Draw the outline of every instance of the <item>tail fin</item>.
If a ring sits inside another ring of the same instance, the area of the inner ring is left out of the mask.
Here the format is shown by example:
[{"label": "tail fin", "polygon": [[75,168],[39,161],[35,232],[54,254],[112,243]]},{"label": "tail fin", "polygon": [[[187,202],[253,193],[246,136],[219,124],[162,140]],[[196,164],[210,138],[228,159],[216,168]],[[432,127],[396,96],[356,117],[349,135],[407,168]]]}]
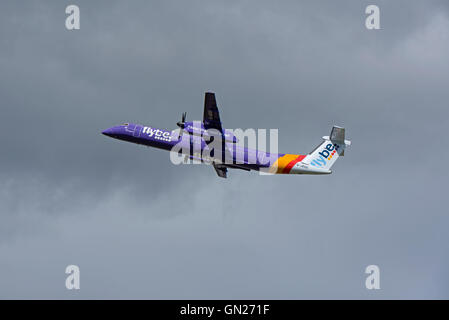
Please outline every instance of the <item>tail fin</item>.
[{"label": "tail fin", "polygon": [[351,144],[351,142],[345,139],[345,129],[334,125],[331,131],[330,136],[323,136],[324,142],[317,147],[313,152],[309,154],[309,164],[312,166],[320,169],[329,170],[338,158],[339,157],[344,155],[345,148]]}]

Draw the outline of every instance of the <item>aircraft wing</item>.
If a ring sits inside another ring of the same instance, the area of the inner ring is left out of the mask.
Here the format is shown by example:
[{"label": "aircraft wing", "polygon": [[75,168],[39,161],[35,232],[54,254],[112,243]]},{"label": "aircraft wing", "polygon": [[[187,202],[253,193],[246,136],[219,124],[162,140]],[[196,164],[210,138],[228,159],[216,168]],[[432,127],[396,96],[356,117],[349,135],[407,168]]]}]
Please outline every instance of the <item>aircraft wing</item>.
[{"label": "aircraft wing", "polygon": [[204,109],[203,122],[205,130],[210,129],[215,129],[222,133],[222,127],[218,109],[215,97],[215,94],[210,92],[206,92],[205,94]]},{"label": "aircraft wing", "polygon": [[217,164],[214,161],[212,164],[218,176],[223,178],[227,178],[227,168],[224,166]]}]

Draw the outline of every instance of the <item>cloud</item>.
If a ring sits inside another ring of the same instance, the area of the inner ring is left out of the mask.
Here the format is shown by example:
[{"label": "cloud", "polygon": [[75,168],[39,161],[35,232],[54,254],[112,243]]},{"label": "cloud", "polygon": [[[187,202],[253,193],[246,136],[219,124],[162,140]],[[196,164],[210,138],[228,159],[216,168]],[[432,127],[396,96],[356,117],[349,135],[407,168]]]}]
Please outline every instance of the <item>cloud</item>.
[{"label": "cloud", "polygon": [[[280,7],[268,2],[144,2],[80,1],[81,31],[65,31],[65,5],[46,2],[25,5],[6,0],[0,15],[0,87],[2,122],[0,129],[1,160],[0,181],[0,298],[440,298],[447,297],[447,249],[444,160],[449,156],[443,141],[447,129],[448,37],[448,8],[446,2],[379,1],[382,30],[372,32],[364,28],[364,9],[369,2],[286,2]],[[189,120],[201,119],[204,90],[215,90],[225,128],[279,128],[280,152],[308,153],[335,124],[344,125],[353,145],[335,166],[334,175],[324,177],[290,176],[267,177],[233,170],[227,180],[218,179],[210,166],[172,166],[167,153],[106,138],[99,133],[107,127],[129,121],[172,129],[185,110]],[[81,267],[81,290],[76,293],[64,289],[66,265],[77,264]],[[381,291],[372,293],[364,288],[366,265],[377,264],[381,270]]]}]

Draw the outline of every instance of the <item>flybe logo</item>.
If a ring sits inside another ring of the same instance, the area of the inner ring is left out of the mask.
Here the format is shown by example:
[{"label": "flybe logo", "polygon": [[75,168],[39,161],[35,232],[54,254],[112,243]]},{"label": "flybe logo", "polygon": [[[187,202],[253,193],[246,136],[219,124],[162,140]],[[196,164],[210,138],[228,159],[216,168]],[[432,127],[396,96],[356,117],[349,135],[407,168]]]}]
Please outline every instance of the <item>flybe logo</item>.
[{"label": "flybe logo", "polygon": [[331,160],[332,158],[338,150],[339,146],[336,144],[334,144],[328,143],[322,151],[318,153],[319,157],[311,161],[310,165],[317,167],[323,167],[326,165],[327,161]]},{"label": "flybe logo", "polygon": [[171,133],[169,132],[158,129],[156,129],[149,127],[144,127],[143,130],[144,135],[145,133],[149,135],[149,137],[153,137],[155,139],[165,141],[171,141]]}]

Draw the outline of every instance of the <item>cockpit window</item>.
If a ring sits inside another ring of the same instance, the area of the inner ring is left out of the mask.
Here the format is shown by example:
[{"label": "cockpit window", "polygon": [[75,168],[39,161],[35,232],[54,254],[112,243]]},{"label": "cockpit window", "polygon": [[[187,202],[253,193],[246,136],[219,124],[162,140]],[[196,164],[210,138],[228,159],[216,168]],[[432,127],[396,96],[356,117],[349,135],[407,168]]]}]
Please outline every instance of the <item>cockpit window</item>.
[{"label": "cockpit window", "polygon": [[125,123],[121,125],[125,126],[128,126],[130,124],[128,123]]}]

